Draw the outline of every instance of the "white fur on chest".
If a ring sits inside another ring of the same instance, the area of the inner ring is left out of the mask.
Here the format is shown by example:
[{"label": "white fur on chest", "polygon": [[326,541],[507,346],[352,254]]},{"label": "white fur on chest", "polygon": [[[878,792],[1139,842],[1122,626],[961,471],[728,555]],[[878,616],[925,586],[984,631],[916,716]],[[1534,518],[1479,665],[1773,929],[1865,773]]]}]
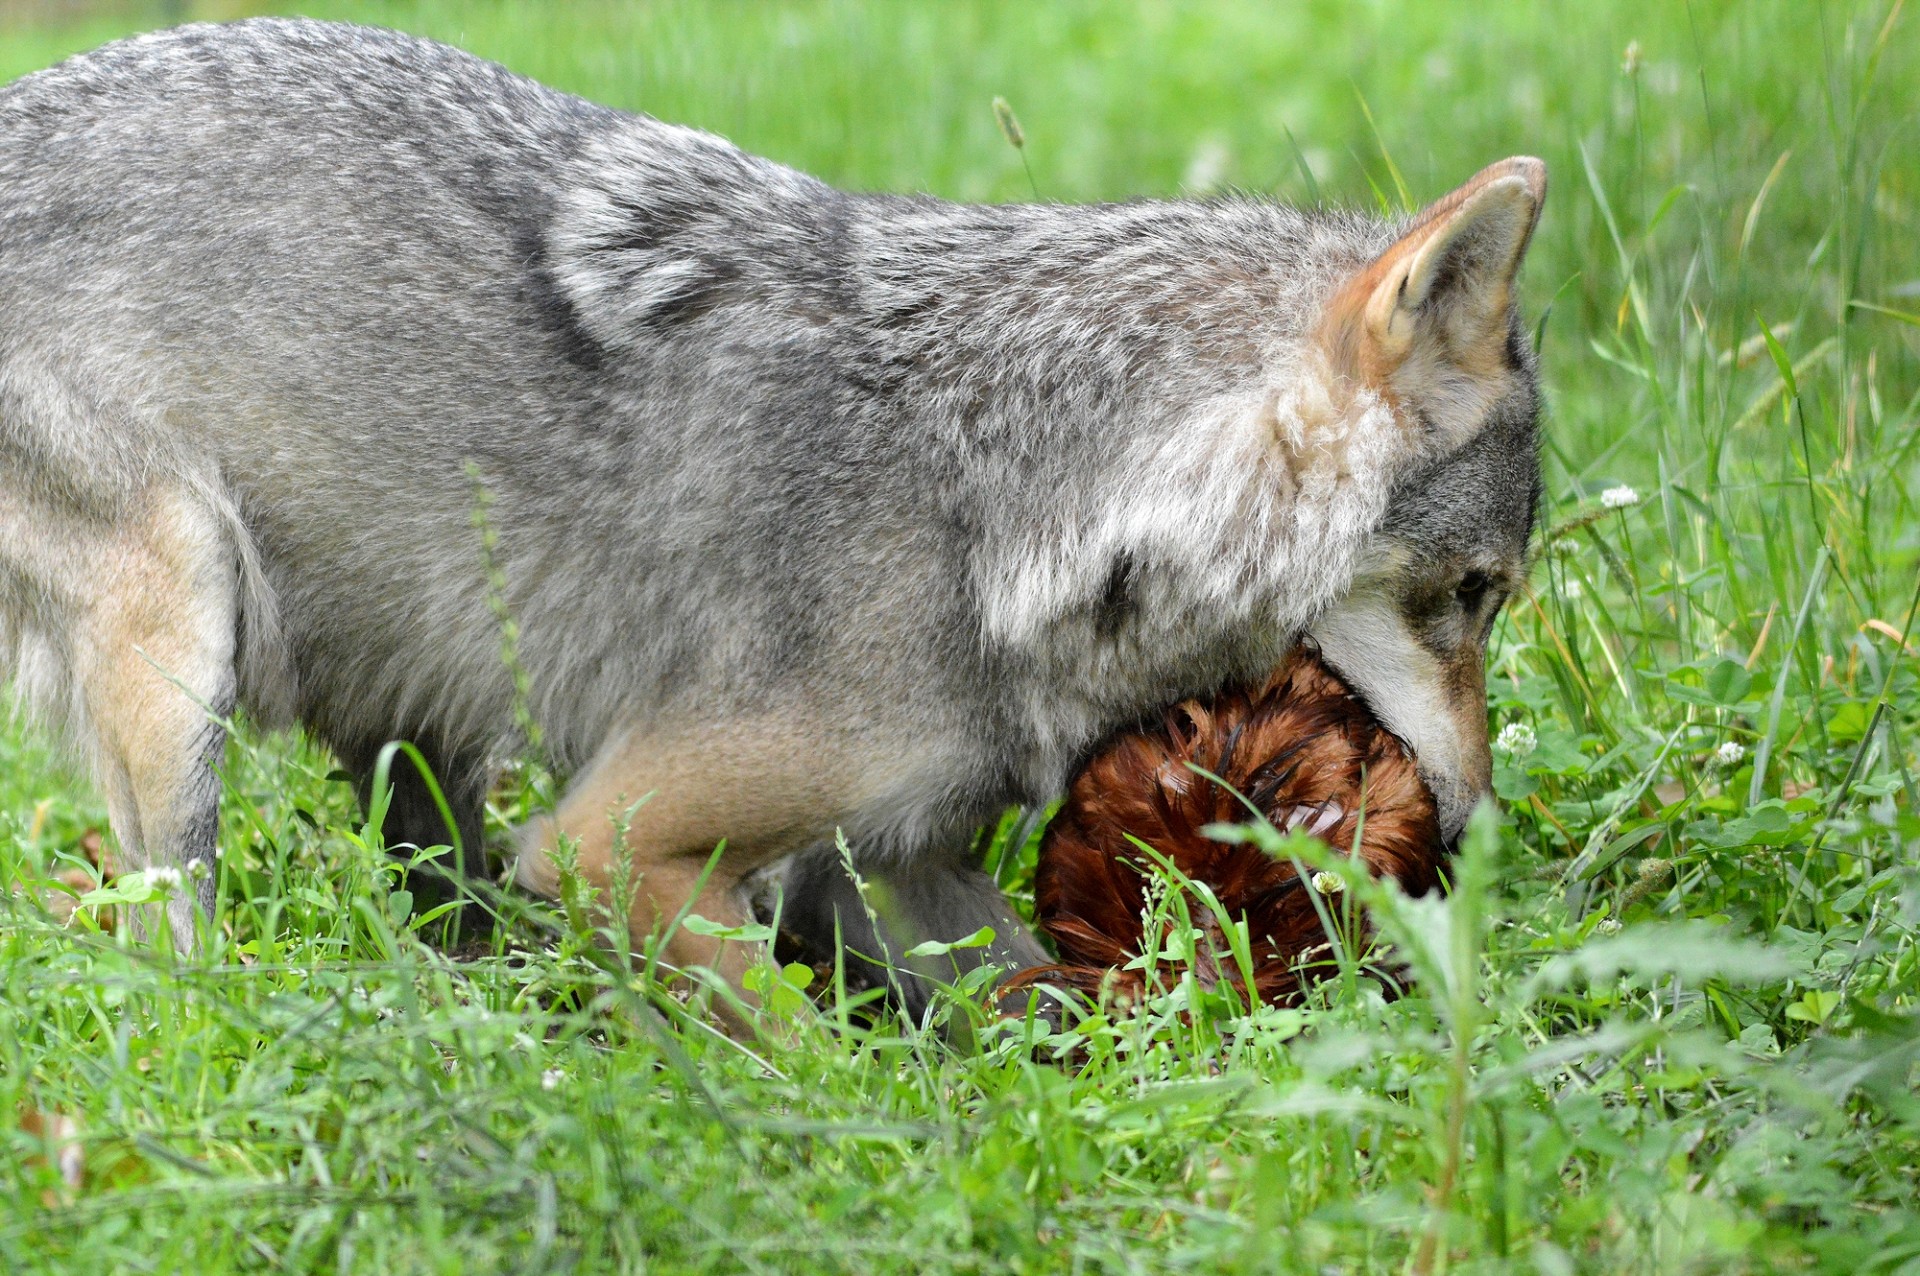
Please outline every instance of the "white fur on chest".
[{"label": "white fur on chest", "polygon": [[[1158,439],[1134,441],[1097,483],[1064,492],[1053,518],[1001,543],[983,543],[973,564],[986,641],[1025,656],[1036,677],[1023,689],[1021,709],[1033,750],[1026,767],[1029,784],[1040,793],[1058,789],[1087,745],[1181,688],[1190,693],[1247,671],[1248,660],[1276,660],[1310,621],[1352,584],[1358,563],[1384,511],[1396,467],[1406,459],[1404,432],[1385,403],[1369,392],[1334,395],[1322,370],[1307,366],[1267,388],[1207,404],[1182,427]],[[1137,578],[1123,626],[1105,632],[1089,618],[1118,563],[1129,563]]]}]

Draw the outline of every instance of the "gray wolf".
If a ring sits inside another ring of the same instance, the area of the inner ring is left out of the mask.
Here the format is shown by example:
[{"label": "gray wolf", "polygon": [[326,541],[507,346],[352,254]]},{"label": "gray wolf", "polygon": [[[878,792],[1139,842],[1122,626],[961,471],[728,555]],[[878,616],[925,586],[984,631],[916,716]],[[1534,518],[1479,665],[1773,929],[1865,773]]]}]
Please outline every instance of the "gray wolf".
[{"label": "gray wolf", "polygon": [[[923,197],[845,193],[709,135],[569,97],[448,47],[379,30],[290,19],[185,27],[110,45],[0,89],[0,659],[27,700],[89,758],[130,863],[183,866],[214,852],[222,718],[238,706],[265,728],[301,723],[364,777],[384,741],[415,741],[447,785],[465,841],[477,845],[488,780],[529,714],[569,786],[555,813],[522,832],[516,877],[535,892],[557,888],[549,846],[567,834],[595,884],[631,855],[637,933],[681,908],[718,841],[727,842],[699,911],[738,923],[745,875],[797,850],[787,903],[794,926],[872,941],[826,848],[840,830],[890,900],[898,934],[951,938],[989,921],[1001,936],[982,956],[1025,964],[1041,953],[967,853],[968,831],[1010,803],[1046,803],[1101,738],[1165,704],[1268,672],[1307,635],[1414,751],[1451,834],[1487,786],[1483,646],[1495,613],[1520,578],[1538,487],[1534,361],[1515,313],[1514,281],[1545,194],[1540,162],[1510,158],[1405,222],[1242,199],[973,207]],[[526,688],[519,716],[472,517],[476,474],[487,492]],[[434,804],[403,783],[389,827],[396,840],[446,841]],[[681,933],[668,959],[740,975],[739,945]]]}]

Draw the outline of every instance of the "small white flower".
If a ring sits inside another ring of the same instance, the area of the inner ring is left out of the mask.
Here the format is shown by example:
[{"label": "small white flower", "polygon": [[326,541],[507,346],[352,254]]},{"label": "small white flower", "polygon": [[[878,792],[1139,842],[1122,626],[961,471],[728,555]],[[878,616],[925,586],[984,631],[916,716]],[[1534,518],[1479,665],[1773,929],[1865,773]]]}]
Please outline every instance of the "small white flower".
[{"label": "small white flower", "polygon": [[559,1069],[549,1069],[542,1072],[541,1077],[541,1086],[544,1091],[552,1091],[558,1088],[566,1079],[566,1071]]},{"label": "small white flower", "polygon": [[187,873],[190,877],[198,879],[206,876],[210,870],[208,864],[204,859],[197,857],[188,861],[186,868]]},{"label": "small white flower", "polygon": [[1510,722],[1502,728],[1495,739],[1495,746],[1515,759],[1522,758],[1534,751],[1537,745],[1537,737],[1532,727],[1523,722]]},{"label": "small white flower", "polygon": [[1714,763],[1723,769],[1734,769],[1747,757],[1747,751],[1744,745],[1737,741],[1730,740],[1723,743],[1714,751]]},{"label": "small white flower", "polygon": [[1143,933],[1153,928],[1154,915],[1165,900],[1167,889],[1164,879],[1150,874],[1143,883],[1142,890],[1143,906],[1139,914]]},{"label": "small white flower", "polygon": [[1622,923],[1615,918],[1609,917],[1601,920],[1594,926],[1594,933],[1603,936],[1611,936],[1619,933],[1622,929]]},{"label": "small white flower", "polygon": [[183,883],[183,876],[180,869],[172,866],[158,866],[147,869],[146,880],[149,885],[157,890],[171,891],[178,888]]},{"label": "small white flower", "polygon": [[1309,881],[1313,889],[1323,895],[1335,895],[1345,891],[1348,885],[1343,878],[1333,872],[1322,870],[1314,873]]},{"label": "small white flower", "polygon": [[1637,491],[1631,486],[1621,485],[1604,490],[1599,498],[1604,509],[1622,509],[1637,505],[1641,499]]}]

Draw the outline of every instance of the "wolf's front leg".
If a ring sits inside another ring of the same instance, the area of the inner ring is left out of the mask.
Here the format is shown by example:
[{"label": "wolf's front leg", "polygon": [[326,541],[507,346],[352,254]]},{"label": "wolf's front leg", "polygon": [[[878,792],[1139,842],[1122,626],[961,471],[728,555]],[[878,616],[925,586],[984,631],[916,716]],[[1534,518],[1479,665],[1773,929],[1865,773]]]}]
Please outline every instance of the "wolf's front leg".
[{"label": "wolf's front leg", "polygon": [[[797,854],[777,870],[781,929],[797,939],[808,957],[829,958],[838,939],[848,969],[864,983],[887,988],[911,1018],[919,1019],[931,998],[935,981],[950,982],[960,973],[989,962],[1017,970],[1051,961],[991,876],[982,871],[969,838],[915,855],[854,864],[858,884],[834,843],[822,843]],[[983,948],[959,949],[940,957],[907,959],[905,953],[927,940],[950,942],[972,935],[985,925],[994,929],[994,940]]]},{"label": "wolf's front leg", "polygon": [[[577,843],[579,873],[607,899],[623,862],[634,891],[627,923],[637,943],[689,903],[706,919],[731,927],[749,923],[741,880],[760,865],[830,829],[847,796],[849,768],[813,722],[777,719],[676,728],[655,723],[617,732],[569,787],[555,813],[524,828],[516,876],[521,886],[553,898],[560,887],[552,849],[562,835]],[[740,942],[722,941],[679,929],[667,939],[664,959],[678,968],[704,967],[719,974],[750,1003],[741,979],[758,955]],[[705,884],[699,880],[716,847],[727,845]]]}]

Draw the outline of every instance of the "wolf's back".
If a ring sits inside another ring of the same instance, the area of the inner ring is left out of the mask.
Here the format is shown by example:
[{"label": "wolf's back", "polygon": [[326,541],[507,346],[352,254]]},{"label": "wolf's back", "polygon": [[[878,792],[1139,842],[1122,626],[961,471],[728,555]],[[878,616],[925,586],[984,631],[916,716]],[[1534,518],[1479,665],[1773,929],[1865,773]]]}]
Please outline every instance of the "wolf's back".
[{"label": "wolf's back", "polygon": [[[157,482],[184,484],[220,507],[254,586],[243,622],[259,658],[242,662],[241,700],[308,718],[334,738],[403,733],[425,723],[484,747],[502,732],[509,692],[471,524],[478,482],[494,494],[541,684],[585,740],[602,728],[582,686],[631,645],[615,628],[650,584],[649,564],[628,562],[620,580],[582,564],[581,527],[620,528],[652,494],[631,479],[650,414],[611,413],[605,340],[556,274],[549,237],[590,142],[614,131],[646,155],[663,183],[733,148],[695,133],[597,107],[447,47],[385,31],[301,21],[263,20],[179,29],[111,45],[0,89],[0,447],[15,487],[115,518]],[[709,644],[657,607],[655,667]],[[656,289],[663,312],[698,301],[683,269],[680,293]],[[690,459],[672,445],[651,474],[661,482]],[[658,516],[719,493],[697,490],[660,502]],[[729,193],[745,219],[756,192],[743,180]],[[561,645],[542,609],[571,612]],[[685,366],[680,394],[704,373]]]}]

